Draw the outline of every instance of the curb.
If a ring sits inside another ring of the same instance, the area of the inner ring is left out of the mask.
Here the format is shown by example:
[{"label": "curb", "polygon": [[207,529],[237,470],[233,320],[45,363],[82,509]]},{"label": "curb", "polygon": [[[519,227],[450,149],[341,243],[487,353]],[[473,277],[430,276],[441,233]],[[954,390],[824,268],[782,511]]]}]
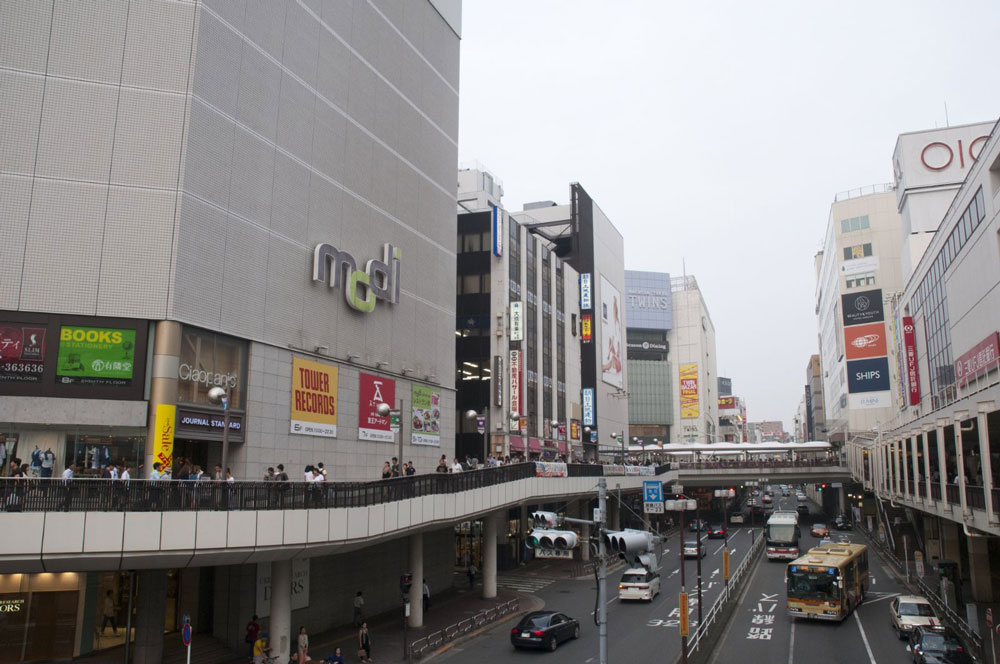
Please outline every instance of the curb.
[{"label": "curb", "polygon": [[519,606],[529,604],[528,606],[515,612],[504,619],[483,626],[451,641],[419,660],[423,662],[428,662],[458,645],[466,642],[497,626],[517,620],[525,614],[534,611],[541,610],[545,605],[544,601],[535,595],[518,594]]}]

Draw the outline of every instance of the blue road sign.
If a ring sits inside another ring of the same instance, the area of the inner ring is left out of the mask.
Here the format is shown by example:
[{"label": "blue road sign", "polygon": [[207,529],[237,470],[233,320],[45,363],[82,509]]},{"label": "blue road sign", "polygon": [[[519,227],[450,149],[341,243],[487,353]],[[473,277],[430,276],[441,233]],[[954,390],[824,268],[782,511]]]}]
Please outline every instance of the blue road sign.
[{"label": "blue road sign", "polygon": [[645,502],[663,502],[662,482],[660,481],[643,481],[643,493]]}]

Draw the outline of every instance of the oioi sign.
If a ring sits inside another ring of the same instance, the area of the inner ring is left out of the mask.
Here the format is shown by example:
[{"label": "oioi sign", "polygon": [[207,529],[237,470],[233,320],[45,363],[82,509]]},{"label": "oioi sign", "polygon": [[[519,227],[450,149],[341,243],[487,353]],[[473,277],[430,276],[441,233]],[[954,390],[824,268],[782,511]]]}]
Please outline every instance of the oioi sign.
[{"label": "oioi sign", "polygon": [[357,261],[351,254],[326,243],[320,243],[314,249],[313,280],[327,283],[330,288],[343,287],[347,303],[356,310],[365,313],[369,313],[374,310],[376,300],[380,299],[395,305],[399,300],[401,250],[388,243],[384,245],[383,260],[373,259],[368,260],[364,271],[358,269]]}]

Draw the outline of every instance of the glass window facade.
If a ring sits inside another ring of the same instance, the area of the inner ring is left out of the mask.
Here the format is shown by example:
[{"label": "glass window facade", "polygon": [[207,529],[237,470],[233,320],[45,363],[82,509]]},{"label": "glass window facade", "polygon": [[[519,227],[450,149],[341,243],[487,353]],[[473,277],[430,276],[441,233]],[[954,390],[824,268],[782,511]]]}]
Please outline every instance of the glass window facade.
[{"label": "glass window facade", "polygon": [[870,228],[869,218],[868,215],[841,220],[841,233],[847,233]]}]

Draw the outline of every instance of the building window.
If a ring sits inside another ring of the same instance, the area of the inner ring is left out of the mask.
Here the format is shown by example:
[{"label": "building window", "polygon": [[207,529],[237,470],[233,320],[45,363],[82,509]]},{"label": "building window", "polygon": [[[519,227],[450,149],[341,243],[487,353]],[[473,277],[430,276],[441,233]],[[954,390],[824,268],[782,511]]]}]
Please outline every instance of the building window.
[{"label": "building window", "polygon": [[864,272],[846,277],[846,288],[849,289],[858,287],[875,285],[876,281],[874,272]]},{"label": "building window", "polygon": [[872,256],[872,243],[865,243],[863,244],[844,247],[844,260],[851,260],[865,257]]},{"label": "building window", "polygon": [[870,228],[869,218],[868,215],[841,220],[841,234]]}]

